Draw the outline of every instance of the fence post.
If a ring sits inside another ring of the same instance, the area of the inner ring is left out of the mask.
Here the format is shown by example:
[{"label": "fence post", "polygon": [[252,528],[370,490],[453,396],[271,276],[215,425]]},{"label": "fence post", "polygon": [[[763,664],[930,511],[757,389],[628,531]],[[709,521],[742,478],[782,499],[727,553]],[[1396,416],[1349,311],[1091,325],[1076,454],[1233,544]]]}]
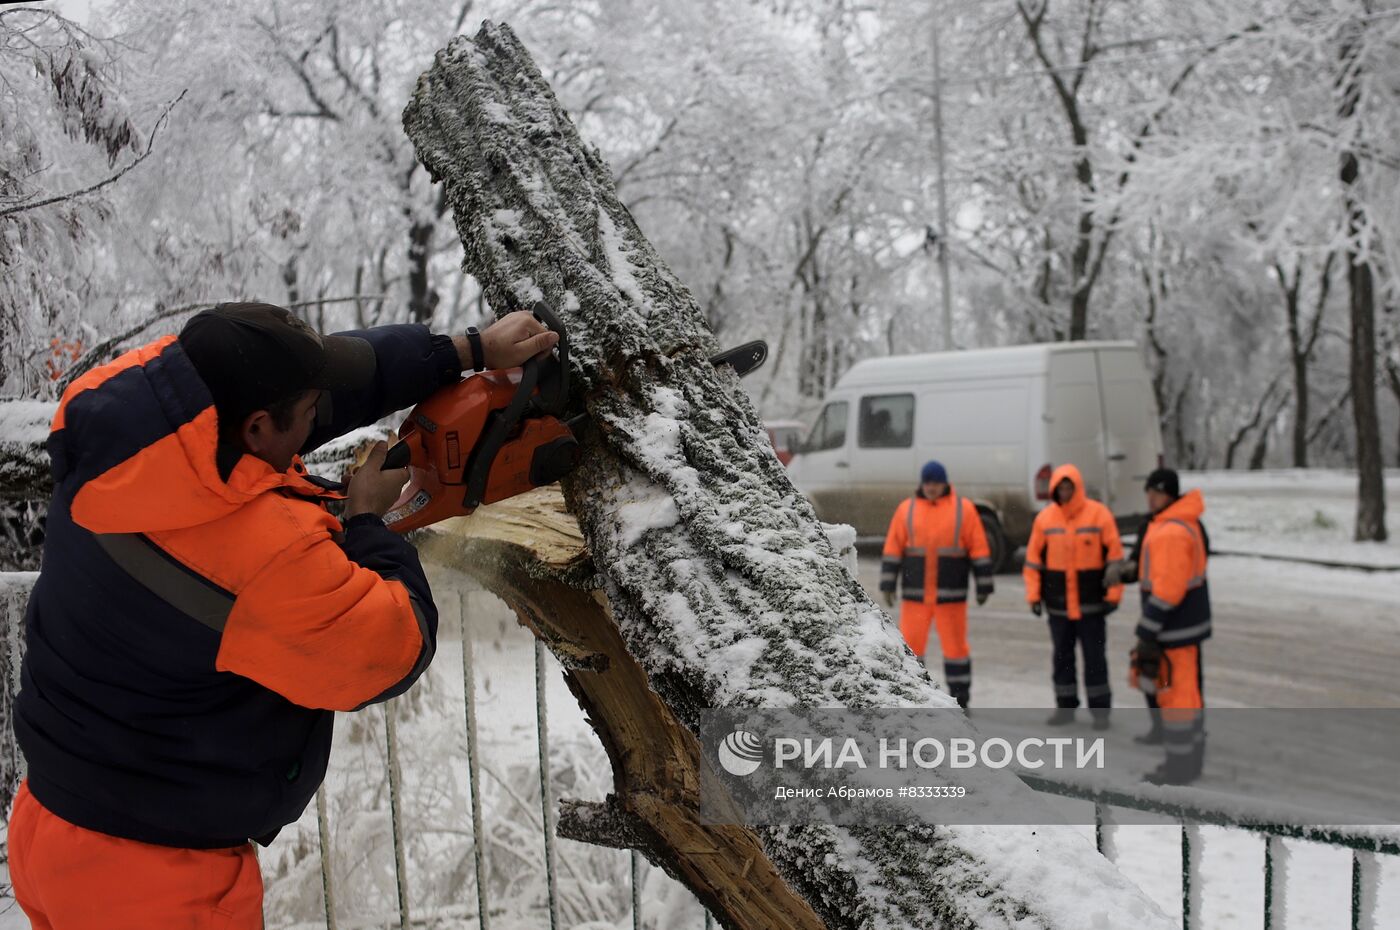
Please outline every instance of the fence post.
[{"label": "fence post", "polygon": [[1380,926],[1377,912],[1378,908],[1379,865],[1376,854],[1370,852],[1354,851],[1352,861],[1352,915],[1351,924],[1352,930],[1379,930]]},{"label": "fence post", "polygon": [[1181,838],[1182,872],[1182,930],[1189,930],[1198,923],[1201,909],[1201,883],[1199,879],[1201,836],[1199,827],[1183,822]]},{"label": "fence post", "polygon": [[541,796],[548,903],[551,930],[558,930],[558,906],[555,868],[554,831],[554,809],[550,776],[545,669],[546,651],[543,643],[536,639],[534,643],[537,716],[537,729],[540,766]]},{"label": "fence post", "polygon": [[26,775],[25,760],[14,737],[13,720],[14,700],[19,690],[24,649],[24,616],[29,594],[38,578],[37,572],[2,572],[0,576],[0,623],[4,624],[3,636],[0,640],[0,684],[3,690],[0,694],[0,771],[0,809],[7,811],[19,784]]},{"label": "fence post", "polygon": [[1271,835],[1265,840],[1264,883],[1264,930],[1272,930],[1275,926],[1284,927],[1286,919],[1286,909],[1285,888],[1287,877],[1289,852],[1281,837]]},{"label": "fence post", "polygon": [[1111,807],[1105,804],[1095,802],[1095,833],[1096,847],[1100,853],[1112,863],[1117,859],[1116,837],[1116,821]]},{"label": "fence post", "polygon": [[467,624],[466,594],[459,594],[459,616],[461,635],[464,690],[466,742],[473,836],[473,851],[478,903],[478,925],[481,930],[489,930],[488,890],[486,886],[485,839],[483,828],[480,773],[477,752],[476,694],[474,680],[474,651]]},{"label": "fence post", "polygon": [[630,850],[630,874],[632,917],[633,930],[641,930],[642,926],[640,907],[640,858],[636,850]]},{"label": "fence post", "polygon": [[316,807],[323,890],[323,897],[327,930],[337,930],[337,924],[332,883],[332,859],[325,793],[325,785],[324,780],[316,792]]},{"label": "fence post", "polygon": [[410,922],[405,853],[403,843],[401,805],[401,777],[397,749],[397,734],[394,701],[385,701],[383,705],[386,733],[391,821],[399,911],[399,930],[408,930]]}]

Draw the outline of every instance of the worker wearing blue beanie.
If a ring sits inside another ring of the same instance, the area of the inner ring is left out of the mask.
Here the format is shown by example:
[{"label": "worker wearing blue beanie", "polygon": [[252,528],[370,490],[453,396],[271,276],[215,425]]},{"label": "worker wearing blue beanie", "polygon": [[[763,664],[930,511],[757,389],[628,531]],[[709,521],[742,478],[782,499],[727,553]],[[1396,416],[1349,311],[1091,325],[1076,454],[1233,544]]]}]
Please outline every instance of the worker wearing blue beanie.
[{"label": "worker wearing blue beanie", "polygon": [[894,511],[883,552],[880,586],[888,606],[893,608],[897,584],[902,586],[901,631],[909,648],[922,660],[932,625],[938,630],[947,690],[965,708],[970,700],[971,660],[967,634],[967,601],[969,576],[975,574],[977,603],[983,605],[993,590],[993,563],[982,523],[974,504],[956,493],[941,462],[931,460],[921,468],[919,489]]}]

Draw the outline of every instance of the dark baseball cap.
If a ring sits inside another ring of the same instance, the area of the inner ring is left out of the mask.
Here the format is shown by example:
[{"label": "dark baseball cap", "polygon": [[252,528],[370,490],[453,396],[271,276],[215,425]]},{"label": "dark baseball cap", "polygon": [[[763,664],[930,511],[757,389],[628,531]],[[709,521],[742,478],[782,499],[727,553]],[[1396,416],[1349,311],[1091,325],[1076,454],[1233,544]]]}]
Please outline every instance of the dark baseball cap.
[{"label": "dark baseball cap", "polygon": [[177,339],[211,393],[221,417],[239,419],[298,393],[313,389],[338,390],[362,388],[372,382],[376,369],[376,356],[368,341],[352,336],[324,336],[284,308],[257,302],[222,303],[189,319]]},{"label": "dark baseball cap", "polygon": [[1148,477],[1144,489],[1161,492],[1175,498],[1180,496],[1179,476],[1174,470],[1166,468],[1160,468],[1153,471]]}]

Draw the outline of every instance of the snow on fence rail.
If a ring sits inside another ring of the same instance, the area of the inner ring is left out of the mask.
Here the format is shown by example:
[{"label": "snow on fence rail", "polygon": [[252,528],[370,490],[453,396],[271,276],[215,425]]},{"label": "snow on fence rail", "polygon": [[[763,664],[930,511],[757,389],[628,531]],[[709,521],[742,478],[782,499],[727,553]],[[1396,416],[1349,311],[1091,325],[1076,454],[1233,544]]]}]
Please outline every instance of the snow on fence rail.
[{"label": "snow on fence rail", "polygon": [[1182,930],[1196,929],[1201,911],[1201,825],[1210,824],[1263,834],[1264,842],[1263,928],[1273,930],[1283,923],[1276,922],[1286,871],[1287,854],[1282,840],[1294,839],[1350,849],[1352,854],[1350,927],[1354,930],[1380,930],[1381,922],[1376,912],[1379,880],[1377,854],[1400,855],[1400,836],[1363,827],[1315,826],[1271,822],[1242,809],[1211,804],[1191,790],[1147,789],[1139,793],[1081,784],[1023,772],[1020,778],[1036,791],[1092,802],[1095,807],[1095,838],[1098,851],[1113,859],[1115,825],[1111,809],[1122,808],[1161,815],[1181,824]]},{"label": "snow on fence rail", "polygon": [[[1191,792],[1166,789],[1128,791],[1025,774],[1020,777],[1034,790],[1095,804],[1095,846],[1112,860],[1115,854],[1115,808],[1151,813],[1181,823],[1182,930],[1200,928],[1202,824],[1210,824],[1260,834],[1264,837],[1263,927],[1270,930],[1281,926],[1282,890],[1288,880],[1286,838],[1351,849],[1351,930],[1378,930],[1381,925],[1376,909],[1380,855],[1400,855],[1400,833],[1359,827],[1309,826],[1277,823],[1242,808],[1225,808]],[[328,789],[324,784],[316,797],[316,834],[319,844],[322,919],[293,924],[299,930],[322,926],[329,930],[455,926],[490,928],[492,914],[484,843],[473,842],[476,901],[444,907],[416,906],[411,898],[403,816],[403,777],[395,701],[380,706],[384,723],[382,749],[389,787],[386,803],[391,824],[397,913],[347,919],[337,913],[337,885],[330,866],[335,853],[328,815]],[[0,696],[0,761],[5,811],[23,773],[23,760],[15,744],[11,723],[12,699],[18,688],[24,606],[38,573],[0,573],[0,673],[6,686]],[[554,798],[548,777],[550,748],[546,698],[547,654],[541,642],[534,642],[535,726],[541,790],[539,841],[545,852],[547,907],[550,928],[561,927],[554,843]],[[467,624],[466,595],[457,590],[461,611],[463,715],[472,838],[485,837],[485,821],[479,789],[482,784],[476,698],[478,665]],[[634,851],[627,871],[633,928],[642,928],[641,861]],[[706,913],[703,927],[713,928],[713,919]]]}]

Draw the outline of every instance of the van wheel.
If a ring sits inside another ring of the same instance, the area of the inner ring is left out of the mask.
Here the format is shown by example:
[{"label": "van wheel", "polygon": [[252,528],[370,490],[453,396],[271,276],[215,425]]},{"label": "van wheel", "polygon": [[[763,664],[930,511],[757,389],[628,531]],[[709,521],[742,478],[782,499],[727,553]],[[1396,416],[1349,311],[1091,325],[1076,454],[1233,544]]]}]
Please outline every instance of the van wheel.
[{"label": "van wheel", "polygon": [[990,511],[979,508],[978,512],[983,524],[984,531],[990,550],[995,573],[1000,574],[1010,570],[1013,550],[1000,522],[996,515]]}]

